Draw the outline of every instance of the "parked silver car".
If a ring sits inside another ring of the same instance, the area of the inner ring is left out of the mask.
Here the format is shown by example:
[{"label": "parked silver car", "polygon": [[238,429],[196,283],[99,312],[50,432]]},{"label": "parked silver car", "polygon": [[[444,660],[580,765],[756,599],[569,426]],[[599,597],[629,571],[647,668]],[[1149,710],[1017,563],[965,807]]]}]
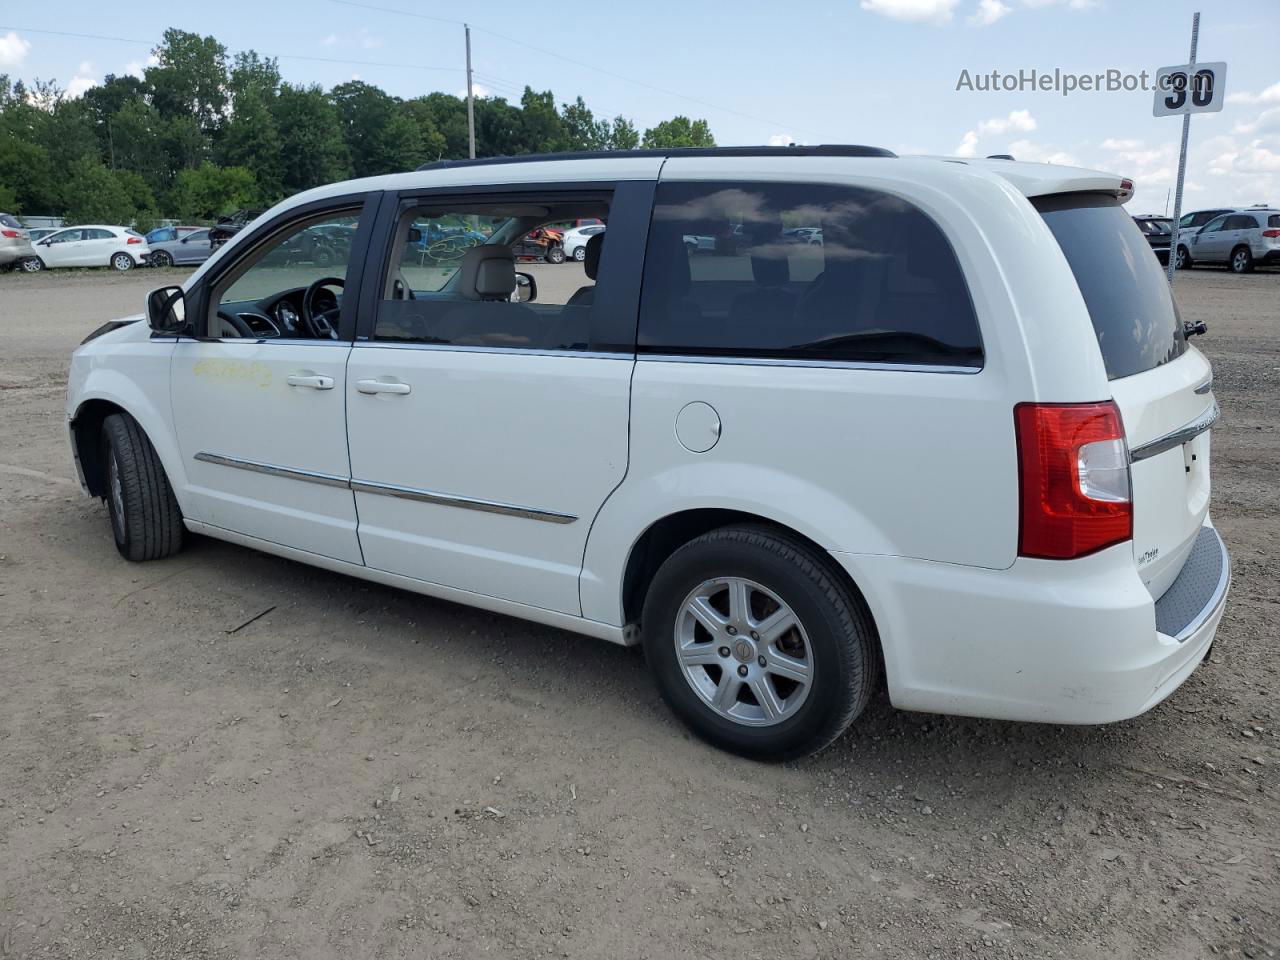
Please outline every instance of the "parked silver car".
[{"label": "parked silver car", "polygon": [[206,260],[211,254],[211,249],[208,229],[200,229],[193,232],[183,234],[175,239],[150,242],[151,255],[148,262],[150,266],[165,267],[181,264],[198,264]]},{"label": "parked silver car", "polygon": [[29,261],[35,260],[35,252],[31,245],[26,228],[12,215],[0,212],[0,268],[15,265],[25,266]]},{"label": "parked silver car", "polygon": [[1225,263],[1233,273],[1246,273],[1251,271],[1258,265],[1280,265],[1280,209],[1250,208],[1215,217],[1191,236],[1184,263],[1187,267],[1195,263]]}]

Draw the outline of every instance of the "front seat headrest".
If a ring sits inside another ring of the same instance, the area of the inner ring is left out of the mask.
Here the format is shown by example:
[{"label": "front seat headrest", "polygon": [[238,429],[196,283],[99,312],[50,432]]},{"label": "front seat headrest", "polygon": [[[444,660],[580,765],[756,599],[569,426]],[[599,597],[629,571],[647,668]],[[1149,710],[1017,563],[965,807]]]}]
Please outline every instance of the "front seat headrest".
[{"label": "front seat headrest", "polygon": [[509,246],[502,244],[485,244],[467,249],[461,262],[458,292],[463,298],[471,300],[507,300],[516,287],[513,252]]},{"label": "front seat headrest", "polygon": [[585,244],[583,266],[586,276],[593,280],[597,279],[599,265],[605,234],[601,232],[590,237]]}]

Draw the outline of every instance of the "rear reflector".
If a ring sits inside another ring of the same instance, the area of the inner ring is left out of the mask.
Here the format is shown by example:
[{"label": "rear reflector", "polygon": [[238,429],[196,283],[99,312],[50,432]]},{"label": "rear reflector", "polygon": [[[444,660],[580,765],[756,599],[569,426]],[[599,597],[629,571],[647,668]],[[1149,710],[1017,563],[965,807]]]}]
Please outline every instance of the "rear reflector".
[{"label": "rear reflector", "polygon": [[1132,539],[1132,511],[1128,457],[1121,420],[1114,402],[1091,404],[1019,404],[1014,409],[1019,465],[1020,499],[1019,556],[1068,560]]}]

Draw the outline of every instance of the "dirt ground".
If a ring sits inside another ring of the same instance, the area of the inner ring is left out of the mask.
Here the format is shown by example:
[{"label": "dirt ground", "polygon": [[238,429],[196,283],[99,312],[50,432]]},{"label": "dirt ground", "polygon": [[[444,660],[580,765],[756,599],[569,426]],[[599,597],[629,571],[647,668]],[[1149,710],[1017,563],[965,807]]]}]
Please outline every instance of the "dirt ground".
[{"label": "dirt ground", "polygon": [[754,765],[693,741],[665,710],[636,651],[396,591],[202,538],[167,561],[131,566],[115,553],[103,505],[80,496],[67,450],[63,406],[68,352],[103,319],[140,310],[146,290],[182,273],[0,275],[0,957],[254,958],[717,957],[1273,957],[1280,951],[1280,772],[1277,635],[1280,578],[1280,275],[1197,270],[1176,282],[1184,319],[1205,319],[1224,419],[1214,434],[1214,517],[1234,556],[1234,588],[1212,657],[1166,704],[1135,720],[1098,729],[1039,726],[895,712],[881,696],[847,736],[817,758],[789,766]]}]

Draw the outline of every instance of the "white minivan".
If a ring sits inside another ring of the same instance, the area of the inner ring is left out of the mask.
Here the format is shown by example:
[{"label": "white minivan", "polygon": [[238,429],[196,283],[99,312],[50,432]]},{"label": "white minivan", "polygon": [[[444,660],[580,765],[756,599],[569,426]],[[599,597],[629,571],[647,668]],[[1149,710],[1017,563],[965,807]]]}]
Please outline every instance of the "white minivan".
[{"label": "white minivan", "polygon": [[[1107,173],[1002,160],[903,158],[873,147],[826,146],[661,150],[439,163],[418,171],[326,186],[290,198],[245,227],[182,285],[151,294],[146,321],[116,320],[95,331],[73,355],[67,408],[72,449],[86,492],[107,500],[116,546],[131,561],[169,556],[191,531],[394,586],[643,648],[663,697],[694,731],[716,745],[758,758],[794,758],[831,742],[856,718],[882,677],[892,704],[905,709],[1055,723],[1100,723],[1136,716],[1171,694],[1205,657],[1222,615],[1229,582],[1229,558],[1208,517],[1210,429],[1218,415],[1209,363],[1193,345],[1148,243],[1121,205],[1133,184]],[[605,221],[578,267],[517,274],[511,246],[533,228],[583,217]],[[321,265],[293,255],[301,233],[319,222],[351,228],[339,260]],[[443,260],[420,255],[423,231],[463,226],[486,240]],[[796,224],[821,229],[821,245],[787,242]],[[713,237],[712,249],[690,251],[686,236]]]}]

